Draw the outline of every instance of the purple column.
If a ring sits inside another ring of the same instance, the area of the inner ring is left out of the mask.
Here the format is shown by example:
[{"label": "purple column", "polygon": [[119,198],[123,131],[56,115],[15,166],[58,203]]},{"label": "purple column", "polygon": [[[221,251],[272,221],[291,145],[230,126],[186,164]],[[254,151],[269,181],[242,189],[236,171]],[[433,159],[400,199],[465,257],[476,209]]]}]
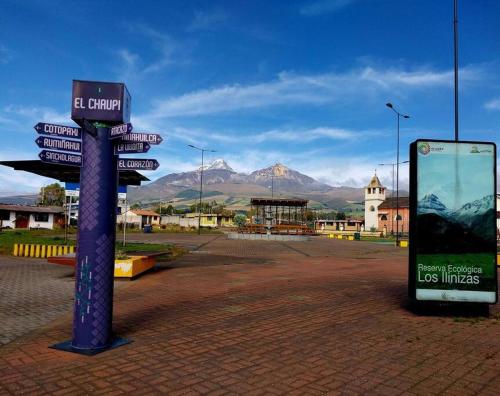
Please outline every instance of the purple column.
[{"label": "purple column", "polygon": [[109,128],[97,127],[97,136],[93,137],[90,133],[84,133],[82,146],[83,164],[80,175],[79,226],[77,245],[76,288],[75,297],[72,348],[94,350],[110,347],[112,340],[112,316],[115,237],[118,175],[117,168],[117,158],[114,154],[113,143],[108,137]]}]

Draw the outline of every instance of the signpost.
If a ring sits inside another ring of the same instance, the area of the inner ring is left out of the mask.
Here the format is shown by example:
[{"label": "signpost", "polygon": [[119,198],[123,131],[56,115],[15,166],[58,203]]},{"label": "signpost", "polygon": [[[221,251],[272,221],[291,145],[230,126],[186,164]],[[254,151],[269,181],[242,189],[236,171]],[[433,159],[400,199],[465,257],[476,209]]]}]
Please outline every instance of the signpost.
[{"label": "signpost", "polygon": [[39,134],[47,135],[70,138],[77,139],[82,139],[82,132],[81,128],[52,124],[44,123],[40,122],[35,125],[34,128]]},{"label": "signpost", "polygon": [[149,143],[143,142],[132,142],[130,143],[119,143],[115,144],[115,154],[141,153],[145,153],[149,151],[150,147],[151,147]]},{"label": "signpost", "polygon": [[121,139],[122,142],[146,142],[153,145],[157,145],[161,143],[163,141],[162,137],[158,134],[150,133],[129,133],[129,134],[122,136]]},{"label": "signpost", "polygon": [[81,139],[72,143],[61,139],[37,139],[37,145],[67,151],[81,151],[81,155],[54,151],[44,150],[39,154],[41,161],[81,166],[79,192],[73,195],[79,195],[78,218],[78,231],[75,282],[75,298],[72,339],[52,346],[53,348],[83,354],[92,355],[130,342],[114,335],[112,329],[114,262],[115,254],[117,194],[120,199],[126,198],[126,189],[118,190],[118,169],[156,170],[159,165],[156,160],[144,159],[119,159],[117,154],[138,153],[148,152],[151,144],[158,144],[163,140],[159,134],[133,134],[130,120],[131,98],[124,83],[97,82],[73,80],[73,89],[71,118],[82,128],[76,128],[40,123],[34,128],[42,134]]},{"label": "signpost", "polygon": [[67,151],[77,153],[81,153],[81,141],[74,140],[62,139],[48,137],[44,137],[40,136],[35,141],[40,148],[54,149],[56,150]]},{"label": "signpost", "polygon": [[121,170],[133,169],[138,170],[156,170],[159,166],[158,160],[152,159],[146,159],[129,158],[125,159],[118,159],[118,169]]},{"label": "signpost", "polygon": [[50,163],[60,164],[74,166],[82,166],[82,156],[77,154],[73,154],[55,151],[43,150],[39,153],[39,157],[43,162]]},{"label": "signpost", "polygon": [[130,95],[124,83],[115,83],[73,80],[72,108],[71,117],[75,122],[81,124],[85,118],[90,121],[108,122],[112,124],[126,123],[130,121],[131,103]]},{"label": "signpost", "polygon": [[497,302],[496,187],[496,148],[495,143],[418,140],[410,145],[410,243],[409,296],[417,301],[434,301],[484,303],[492,304]]},{"label": "signpost", "polygon": [[133,127],[131,123],[124,123],[126,124],[122,124],[114,126],[110,129],[110,133],[109,138],[111,139],[123,136],[130,133],[133,129]]}]

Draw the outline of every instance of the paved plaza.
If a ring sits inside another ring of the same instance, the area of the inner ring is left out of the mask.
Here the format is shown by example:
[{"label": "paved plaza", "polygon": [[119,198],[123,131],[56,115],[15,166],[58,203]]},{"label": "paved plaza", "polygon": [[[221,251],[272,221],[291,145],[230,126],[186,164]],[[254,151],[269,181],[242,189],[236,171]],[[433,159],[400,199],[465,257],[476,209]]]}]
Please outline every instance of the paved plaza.
[{"label": "paved plaza", "polygon": [[[225,235],[176,235],[159,233],[151,235],[134,235],[134,239],[175,242],[189,249],[190,253],[132,282],[120,282],[115,292],[114,327],[116,333],[131,340],[131,344],[91,357],[53,350],[47,346],[71,338],[72,269],[48,264],[40,260],[0,258],[0,330],[5,344],[0,347],[0,394],[98,394],[169,395],[202,394],[216,395],[235,394],[248,395],[401,394],[498,395],[500,387],[500,308],[491,307],[489,318],[446,315],[417,315],[407,308],[407,250],[383,244],[315,238],[308,242],[283,242],[228,240]],[[18,318],[24,315],[42,318],[31,327],[23,324],[17,335],[8,328],[18,326]]]}]

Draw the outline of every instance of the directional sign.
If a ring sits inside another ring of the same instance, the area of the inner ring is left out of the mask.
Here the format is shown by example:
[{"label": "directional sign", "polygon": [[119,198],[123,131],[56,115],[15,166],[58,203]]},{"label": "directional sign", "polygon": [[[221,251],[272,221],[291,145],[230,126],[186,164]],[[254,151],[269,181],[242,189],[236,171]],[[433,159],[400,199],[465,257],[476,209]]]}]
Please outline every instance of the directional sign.
[{"label": "directional sign", "polygon": [[48,135],[53,135],[61,137],[65,137],[77,139],[81,139],[82,135],[82,132],[80,128],[53,124],[43,123],[40,122],[35,125],[34,128],[39,134]]},{"label": "directional sign", "polygon": [[161,136],[159,134],[145,133],[129,133],[129,134],[122,136],[121,139],[122,142],[146,142],[150,144],[156,145],[160,144],[163,140]]},{"label": "directional sign", "polygon": [[45,137],[39,136],[35,141],[40,148],[53,149],[57,150],[73,152],[77,153],[81,153],[81,141],[55,138],[49,137]]},{"label": "directional sign", "polygon": [[131,123],[126,123],[124,124],[113,126],[110,130],[109,138],[111,139],[123,136],[130,133],[133,129],[133,127]]},{"label": "directional sign", "polygon": [[115,154],[139,153],[147,153],[150,148],[151,147],[149,143],[143,142],[132,142],[128,143],[127,142],[123,143],[119,143],[115,145]]},{"label": "directional sign", "polygon": [[44,162],[60,164],[75,166],[82,166],[82,156],[77,154],[73,154],[54,151],[44,150],[39,153],[39,158]]},{"label": "directional sign", "polygon": [[156,170],[159,166],[158,160],[152,159],[140,159],[133,158],[129,159],[118,159],[118,169],[121,170],[131,169],[140,170]]}]

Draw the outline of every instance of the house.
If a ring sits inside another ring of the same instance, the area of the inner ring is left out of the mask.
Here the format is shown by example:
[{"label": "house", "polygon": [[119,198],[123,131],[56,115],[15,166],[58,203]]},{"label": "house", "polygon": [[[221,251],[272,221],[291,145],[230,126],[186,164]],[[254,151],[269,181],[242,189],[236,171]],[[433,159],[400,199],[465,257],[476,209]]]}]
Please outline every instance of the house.
[{"label": "house", "polygon": [[347,219],[349,220],[315,220],[314,225],[315,230],[319,233],[328,234],[335,231],[350,232],[358,232],[363,231],[363,220]]},{"label": "house", "polygon": [[[143,228],[145,224],[146,225],[155,225],[159,226],[160,224],[160,215],[157,213],[153,211],[149,210],[135,209],[131,209],[127,215],[133,217],[134,215],[140,218],[140,227]],[[127,217],[127,221],[128,223],[128,219]]]},{"label": "house", "polygon": [[62,207],[44,207],[21,205],[0,204],[0,228],[7,228],[26,229],[39,228],[52,229],[56,226],[64,226],[64,211]]},{"label": "house", "polygon": [[220,227],[233,227],[234,225],[233,218],[234,220],[234,215],[208,214],[203,213],[199,219],[199,213],[189,213],[182,215],[169,215],[161,217],[161,225],[178,225],[182,227],[191,228],[198,228],[198,222],[200,221],[201,227],[213,228]]}]

